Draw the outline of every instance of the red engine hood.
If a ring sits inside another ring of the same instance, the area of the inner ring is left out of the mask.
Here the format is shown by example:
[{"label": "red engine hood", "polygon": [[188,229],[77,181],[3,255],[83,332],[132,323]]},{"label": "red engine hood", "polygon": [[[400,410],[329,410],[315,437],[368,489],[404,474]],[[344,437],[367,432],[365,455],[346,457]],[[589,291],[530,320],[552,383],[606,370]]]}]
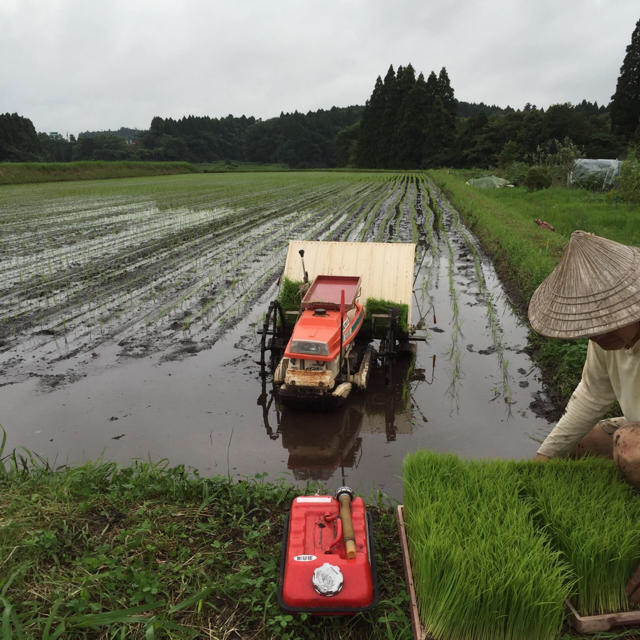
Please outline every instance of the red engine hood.
[{"label": "red engine hood", "polygon": [[[317,310],[308,309],[303,311],[293,330],[292,336],[285,351],[285,357],[325,361],[331,361],[339,356],[340,346],[340,312],[336,310],[326,310],[324,314],[319,315]],[[344,316],[343,327],[343,346],[348,345],[356,336],[362,325],[364,313],[361,305],[355,302],[355,310]]]}]

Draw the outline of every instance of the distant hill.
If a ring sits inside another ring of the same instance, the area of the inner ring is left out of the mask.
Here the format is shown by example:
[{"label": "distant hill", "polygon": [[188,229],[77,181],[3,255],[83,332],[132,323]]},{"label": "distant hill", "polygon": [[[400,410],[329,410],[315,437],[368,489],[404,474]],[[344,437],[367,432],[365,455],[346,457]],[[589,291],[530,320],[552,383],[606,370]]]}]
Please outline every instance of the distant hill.
[{"label": "distant hill", "polygon": [[494,115],[504,115],[514,111],[509,105],[505,108],[499,107],[495,105],[487,105],[483,102],[477,103],[471,103],[463,101],[457,101],[456,116],[460,118],[472,117],[482,114],[487,116]]},{"label": "distant hill", "polygon": [[144,134],[146,130],[135,129],[131,128],[122,127],[115,131],[110,130],[94,131],[84,131],[79,134],[78,138],[102,136],[115,136],[121,138],[130,143],[137,142],[140,137]]}]

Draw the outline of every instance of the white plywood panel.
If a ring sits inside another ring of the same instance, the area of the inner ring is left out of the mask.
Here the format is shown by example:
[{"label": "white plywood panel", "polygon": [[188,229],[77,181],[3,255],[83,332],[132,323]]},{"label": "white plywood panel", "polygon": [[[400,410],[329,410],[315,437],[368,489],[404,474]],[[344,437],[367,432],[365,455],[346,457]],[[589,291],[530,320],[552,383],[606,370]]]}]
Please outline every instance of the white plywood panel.
[{"label": "white plywood panel", "polygon": [[293,281],[303,281],[302,263],[298,251],[303,248],[305,267],[311,281],[318,275],[359,276],[362,280],[362,294],[360,299],[363,303],[369,298],[377,298],[408,305],[410,319],[413,288],[413,275],[415,256],[415,243],[379,243],[302,241],[295,240],[290,241],[283,275]]}]

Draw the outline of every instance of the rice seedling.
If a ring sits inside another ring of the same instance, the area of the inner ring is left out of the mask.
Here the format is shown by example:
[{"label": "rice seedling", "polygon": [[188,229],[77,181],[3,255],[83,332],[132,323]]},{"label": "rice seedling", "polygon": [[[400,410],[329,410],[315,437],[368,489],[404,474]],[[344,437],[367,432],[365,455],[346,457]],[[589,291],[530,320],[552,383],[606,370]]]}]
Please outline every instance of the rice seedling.
[{"label": "rice seedling", "polygon": [[464,640],[492,639],[550,640],[559,637],[564,615],[564,601],[571,591],[571,575],[559,552],[553,549],[548,538],[535,528],[530,505],[521,499],[521,481],[510,466],[499,462],[477,461],[462,462],[456,456],[420,451],[406,457],[403,470],[404,484],[404,506],[414,579],[422,623],[433,638]]},{"label": "rice seedling", "polygon": [[443,238],[447,248],[448,254],[448,265],[447,270],[452,321],[451,319],[451,345],[448,355],[452,365],[450,391],[452,397],[456,398],[458,391],[458,383],[462,373],[460,340],[462,336],[462,330],[459,309],[459,303],[458,294],[455,285],[454,276],[456,264],[453,248],[448,231],[443,222],[443,212],[440,208],[439,215],[436,216],[438,229],[440,238]]},{"label": "rice seedling", "polygon": [[[455,228],[473,257],[474,268],[478,293],[485,305],[488,325],[492,341],[492,345],[500,366],[502,382],[502,395],[508,406],[512,401],[512,393],[508,363],[504,356],[503,333],[495,311],[495,306],[492,293],[488,291],[483,271],[478,248],[466,229],[462,226],[459,213],[451,206],[446,207]],[[434,189],[438,205],[442,210],[444,197]]]},{"label": "rice seedling", "polygon": [[[368,298],[365,305],[366,311],[365,326],[373,326],[373,321],[376,320],[372,316],[376,314],[389,314],[393,308],[398,312],[398,325],[403,333],[408,333],[408,305],[395,303],[385,300],[373,298]],[[380,319],[375,324],[375,329],[383,328],[386,324],[386,320]]]},{"label": "rice seedling", "polygon": [[[406,195],[408,184],[406,181],[406,176],[399,181],[398,187],[401,187],[394,194],[392,199],[388,204],[387,209],[387,213],[383,219],[379,223],[378,231],[375,237],[375,241],[379,242],[383,241],[385,233],[387,232],[391,219],[400,217],[400,204]],[[391,237],[386,240],[391,242]],[[401,189],[404,183],[404,190]]]},{"label": "rice seedling", "polygon": [[383,186],[385,187],[380,196],[377,202],[372,205],[368,210],[366,219],[364,223],[358,239],[359,241],[363,241],[367,239],[371,227],[377,219],[379,221],[379,214],[389,199],[394,197],[394,194],[397,187],[395,180],[390,180]]},{"label": "rice seedling", "polygon": [[[558,459],[544,465],[530,461],[463,461],[454,456],[421,451],[406,457],[404,465],[405,510],[413,570],[423,624],[436,638],[558,638],[564,600],[570,598],[582,616],[621,611],[630,608],[623,588],[640,561],[640,496],[623,481],[611,460],[589,458],[578,460]],[[543,622],[553,619],[553,624],[543,630]]]},{"label": "rice seedling", "polygon": [[620,611],[630,608],[623,588],[640,561],[640,499],[636,491],[622,480],[618,470],[611,460],[595,458],[578,460],[554,459],[548,464],[522,463],[518,468],[537,521],[567,560],[576,578],[575,587],[572,594],[575,606],[583,616]]}]

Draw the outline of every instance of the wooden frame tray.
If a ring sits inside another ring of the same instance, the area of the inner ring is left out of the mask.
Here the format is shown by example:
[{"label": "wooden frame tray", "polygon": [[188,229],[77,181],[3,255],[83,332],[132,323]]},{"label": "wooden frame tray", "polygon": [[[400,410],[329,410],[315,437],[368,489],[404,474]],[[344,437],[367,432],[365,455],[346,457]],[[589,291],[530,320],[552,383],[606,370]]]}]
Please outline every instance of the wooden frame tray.
[{"label": "wooden frame tray", "polygon": [[570,622],[576,631],[587,634],[603,631],[608,631],[615,627],[626,626],[635,626],[640,625],[640,610],[617,612],[606,614],[587,616],[581,616],[569,600],[565,602],[568,610]]},{"label": "wooden frame tray", "polygon": [[411,622],[414,638],[414,640],[430,640],[431,636],[423,629],[420,619],[419,612],[413,578],[406,530],[403,511],[403,505],[398,505],[397,510],[397,520],[406,582],[410,598],[411,618]]}]

